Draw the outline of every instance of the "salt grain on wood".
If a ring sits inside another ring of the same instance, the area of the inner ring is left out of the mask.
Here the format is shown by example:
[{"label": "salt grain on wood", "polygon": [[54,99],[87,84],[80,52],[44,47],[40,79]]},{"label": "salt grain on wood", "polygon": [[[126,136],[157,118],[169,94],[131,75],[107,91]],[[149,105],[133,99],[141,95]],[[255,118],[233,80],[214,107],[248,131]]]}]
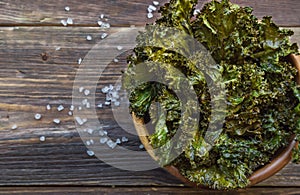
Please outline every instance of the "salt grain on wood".
[{"label": "salt grain on wood", "polygon": [[123,48],[122,46],[117,46],[117,50],[121,51]]},{"label": "salt grain on wood", "polygon": [[90,93],[90,90],[86,89],[85,91],[84,89],[84,93],[87,97]]},{"label": "salt grain on wood", "polygon": [[74,105],[71,105],[70,107],[70,111],[74,111],[74,107],[75,109]]},{"label": "salt grain on wood", "polygon": [[82,58],[79,58],[78,61],[79,66],[82,62]]},{"label": "salt grain on wood", "polygon": [[11,128],[12,130],[16,130],[18,127],[15,123]]},{"label": "salt grain on wood", "polygon": [[72,110],[71,112],[70,110],[68,113],[69,116],[72,116],[73,114]]},{"label": "salt grain on wood", "polygon": [[148,13],[147,16],[149,19],[153,18],[153,14],[152,13]]},{"label": "salt grain on wood", "polygon": [[118,145],[116,143],[111,140],[109,140],[105,143],[111,148],[113,149]]},{"label": "salt grain on wood", "polygon": [[159,2],[157,1],[153,1],[153,5],[158,6],[159,4]]},{"label": "salt grain on wood", "polygon": [[94,156],[95,154],[93,151],[89,150],[87,150],[87,154],[90,156]]},{"label": "salt grain on wood", "polygon": [[71,18],[67,18],[67,21],[66,21],[68,25],[72,25],[73,23],[73,19]]},{"label": "salt grain on wood", "polygon": [[103,144],[107,142],[108,140],[108,138],[106,137],[102,137],[104,138],[100,138],[100,143]]},{"label": "salt grain on wood", "polygon": [[37,113],[38,114],[34,114],[36,115],[34,116],[36,120],[40,120],[42,116],[41,114]]},{"label": "salt grain on wood", "polygon": [[60,119],[55,119],[52,121],[56,124],[60,124]]},{"label": "salt grain on wood", "polygon": [[42,136],[38,139],[42,142],[44,142],[46,140],[45,136]]},{"label": "salt grain on wood", "polygon": [[158,10],[157,9],[155,6],[151,5],[150,5],[147,7],[149,8],[147,9],[152,11],[148,11],[150,12]]},{"label": "salt grain on wood", "polygon": [[67,26],[67,21],[65,20],[61,20],[61,24],[64,26]]},{"label": "salt grain on wood", "polygon": [[51,110],[51,106],[48,104],[46,107],[47,110]]},{"label": "salt grain on wood", "polygon": [[80,87],[79,90],[80,94],[81,93],[84,91],[84,87]]},{"label": "salt grain on wood", "polygon": [[122,137],[121,141],[122,139],[122,142],[128,142],[128,138],[126,137]]},{"label": "salt grain on wood", "polygon": [[57,110],[60,112],[64,110],[64,106],[60,105],[61,106],[57,107]]},{"label": "salt grain on wood", "polygon": [[91,41],[92,40],[92,36],[91,35],[87,35],[86,39],[87,41]]},{"label": "salt grain on wood", "polygon": [[65,9],[65,11],[69,12],[70,11],[70,7],[68,6],[66,6]]},{"label": "salt grain on wood", "polygon": [[101,38],[101,39],[105,39],[108,35],[107,33],[102,33]]}]

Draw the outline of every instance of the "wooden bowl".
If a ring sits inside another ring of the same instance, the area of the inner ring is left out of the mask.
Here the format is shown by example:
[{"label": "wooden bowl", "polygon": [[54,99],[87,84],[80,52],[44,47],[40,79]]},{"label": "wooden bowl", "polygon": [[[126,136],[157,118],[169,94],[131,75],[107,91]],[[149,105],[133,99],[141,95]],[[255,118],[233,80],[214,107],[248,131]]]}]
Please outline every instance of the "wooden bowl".
[{"label": "wooden bowl", "polygon": [[[292,149],[298,146],[298,141],[294,140],[295,136],[292,136],[291,139],[290,144],[279,153],[270,163],[255,171],[249,178],[250,182],[248,186],[249,187],[261,182],[266,179],[270,177],[279,171],[284,167],[291,161],[292,157]],[[145,148],[151,157],[155,160],[158,158],[154,155],[152,146],[150,144],[147,136],[144,135],[150,135],[144,124],[143,119],[137,118],[133,113],[132,115],[134,124],[139,137]],[[176,177],[189,186],[198,187],[202,187],[184,177],[176,167],[171,165],[172,166],[166,166],[163,168]],[[287,57],[291,63],[299,70],[297,78],[297,82],[300,86],[300,56],[291,55]]]}]

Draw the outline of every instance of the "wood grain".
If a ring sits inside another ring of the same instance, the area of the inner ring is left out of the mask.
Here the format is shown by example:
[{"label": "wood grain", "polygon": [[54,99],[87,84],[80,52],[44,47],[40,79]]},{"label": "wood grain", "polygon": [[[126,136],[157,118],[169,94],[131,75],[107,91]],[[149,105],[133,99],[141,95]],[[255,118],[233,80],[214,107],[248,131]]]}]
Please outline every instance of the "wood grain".
[{"label": "wood grain", "polygon": [[[106,14],[109,18],[109,22],[114,26],[118,26],[143,25],[154,20],[154,18],[150,20],[146,17],[148,4],[152,4],[152,0],[113,0],[103,0],[99,1],[93,0],[86,1],[74,0],[51,0],[47,1],[39,0],[34,1],[10,0],[2,0],[0,3],[0,25],[4,26],[27,25],[41,25],[56,26],[61,25],[60,21],[69,17],[74,19],[74,25],[85,26],[97,26],[97,22],[100,14]],[[254,14],[261,18],[262,16],[269,15],[273,16],[275,22],[282,26],[300,26],[300,16],[299,12],[300,6],[300,1],[296,0],[288,0],[284,1],[278,0],[257,0],[253,1],[243,0],[233,0],[232,2],[245,6],[250,6],[254,8]],[[206,2],[209,0],[199,0],[199,9]],[[71,9],[71,12],[66,12],[63,8],[68,5]],[[161,5],[168,0],[161,0]],[[155,13],[155,17],[158,17],[157,13]]]},{"label": "wood grain", "polygon": [[[139,172],[119,170],[94,157],[89,157],[86,153],[86,148],[75,128],[74,119],[66,114],[72,101],[73,82],[79,66],[77,62],[78,58],[84,57],[93,46],[101,40],[100,35],[102,31],[95,27],[76,27],[72,28],[56,27],[0,27],[0,34],[0,125],[0,186],[61,185],[140,186],[178,186],[182,184],[172,176],[161,169]],[[300,166],[290,164],[273,177],[260,184],[260,186],[300,186]],[[109,108],[97,110],[97,116],[109,126],[109,135],[114,138],[124,135],[130,139],[126,147],[137,150],[140,144],[137,136],[123,132],[114,119]],[[114,82],[125,65],[125,53],[120,59],[120,63],[111,63],[106,70],[103,78],[98,81],[97,102],[103,101],[104,97],[100,92],[101,87]],[[127,164],[132,164],[130,157],[124,156],[123,158],[114,160]],[[294,40],[299,43],[300,30],[295,28]],[[34,113],[41,113],[44,117],[39,121],[34,119]],[[67,108],[60,113],[54,109],[61,104]],[[89,78],[100,77],[92,71],[86,73]],[[51,121],[55,118],[60,118],[62,121],[60,125],[56,125]],[[123,28],[113,28],[107,33],[112,34]],[[53,107],[51,111],[47,111],[45,107],[49,102]],[[47,136],[45,142],[40,142],[39,137],[43,135]],[[90,41],[86,41],[86,35],[92,35],[94,39]],[[105,153],[108,158],[115,159],[113,153]],[[10,130],[13,124],[18,124],[17,130]],[[47,53],[47,60],[43,59],[42,53]],[[139,191],[146,192],[150,188],[146,188]],[[62,48],[56,52],[57,47]],[[292,194],[296,189],[291,189]],[[167,188],[163,192],[171,190]]]},{"label": "wood grain", "polygon": [[0,194],[44,194],[42,195],[49,194],[128,194],[133,195],[138,194],[136,195],[145,194],[157,195],[166,194],[189,194],[212,195],[255,195],[260,194],[285,195],[289,195],[298,194],[300,189],[298,188],[257,188],[257,187],[245,190],[229,191],[220,191],[202,190],[190,188],[180,187],[181,188],[175,187],[134,187],[136,188],[120,187],[117,188],[113,187],[109,188],[101,187],[93,187],[88,187],[26,187],[28,188],[20,187],[16,187],[10,188],[12,187],[1,188]]}]

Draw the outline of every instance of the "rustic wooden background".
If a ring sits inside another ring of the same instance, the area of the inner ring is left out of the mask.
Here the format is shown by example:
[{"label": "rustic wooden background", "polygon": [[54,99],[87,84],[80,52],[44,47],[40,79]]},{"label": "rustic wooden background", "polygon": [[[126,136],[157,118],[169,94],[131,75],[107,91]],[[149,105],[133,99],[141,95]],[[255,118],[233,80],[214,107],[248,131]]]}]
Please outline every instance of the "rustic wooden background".
[{"label": "rustic wooden background", "polygon": [[[85,146],[76,131],[73,117],[67,115],[67,109],[62,112],[57,112],[54,108],[61,104],[67,107],[71,106],[73,83],[76,73],[79,66],[77,62],[79,58],[83,58],[92,47],[101,40],[100,36],[101,30],[96,24],[100,14],[107,15],[112,28],[106,31],[109,34],[117,32],[122,28],[128,28],[134,25],[140,27],[154,20],[146,17],[148,4],[152,4],[152,0],[89,0],[85,1],[73,0],[34,0],[0,0],[0,187],[0,194],[27,193],[31,194],[72,193],[117,193],[138,194],[167,194],[171,193],[182,194],[221,194],[225,192],[212,192],[184,187],[178,180],[160,168],[148,171],[138,172],[120,170],[109,165],[96,158],[87,155]],[[276,23],[283,27],[291,28],[295,33],[291,40],[300,44],[300,0],[295,0],[234,0],[236,3],[253,7],[257,16],[272,15]],[[238,191],[233,193],[250,194],[264,193],[269,194],[300,194],[300,165],[290,164],[271,178],[252,188]],[[124,65],[124,60],[117,63],[112,63],[110,71],[104,80],[99,81],[99,87],[114,82]],[[114,129],[113,134],[118,134],[119,127],[115,124],[111,113],[108,108],[98,110],[98,117]],[[128,144],[137,149],[140,143],[137,137],[132,135],[127,135],[129,139]],[[60,21],[69,17],[74,20],[74,24],[64,28]],[[39,121],[34,119],[34,113],[41,113],[44,117]],[[62,120],[61,125],[55,125],[52,121],[55,117]],[[130,158],[115,159],[124,163],[131,164]],[[49,102],[53,107],[52,111],[47,111],[45,107]],[[93,35],[93,41],[86,41],[87,35]],[[40,136],[46,136],[46,142],[40,142]],[[68,13],[63,9],[68,5],[71,9]],[[10,128],[15,124],[19,125],[15,131]],[[199,1],[200,8],[203,3],[208,1]],[[98,76],[91,73],[91,77]]]}]

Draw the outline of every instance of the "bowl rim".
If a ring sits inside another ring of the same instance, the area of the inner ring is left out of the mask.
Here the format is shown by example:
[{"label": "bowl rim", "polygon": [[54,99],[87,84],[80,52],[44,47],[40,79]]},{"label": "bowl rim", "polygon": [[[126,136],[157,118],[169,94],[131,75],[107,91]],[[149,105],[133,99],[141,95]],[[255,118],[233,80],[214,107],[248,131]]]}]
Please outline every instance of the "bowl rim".
[{"label": "bowl rim", "polygon": [[[288,146],[287,146],[277,155],[268,163],[262,167],[256,170],[248,177],[249,181],[248,187],[252,186],[265,180],[275,174],[287,165],[292,159],[292,152],[295,147],[298,147],[299,142],[295,139],[295,135],[291,135],[291,140]],[[132,117],[134,125],[140,140],[151,157],[155,160],[158,160],[154,153],[152,147],[149,142],[147,135],[149,134],[144,124],[144,120],[140,118],[136,117],[137,116],[132,112]],[[189,186],[203,188],[209,188],[191,181],[184,177],[176,167],[172,165],[162,167],[167,171],[187,185]],[[287,58],[296,68],[298,71],[296,79],[297,84],[300,85],[300,55],[290,54]]]}]

